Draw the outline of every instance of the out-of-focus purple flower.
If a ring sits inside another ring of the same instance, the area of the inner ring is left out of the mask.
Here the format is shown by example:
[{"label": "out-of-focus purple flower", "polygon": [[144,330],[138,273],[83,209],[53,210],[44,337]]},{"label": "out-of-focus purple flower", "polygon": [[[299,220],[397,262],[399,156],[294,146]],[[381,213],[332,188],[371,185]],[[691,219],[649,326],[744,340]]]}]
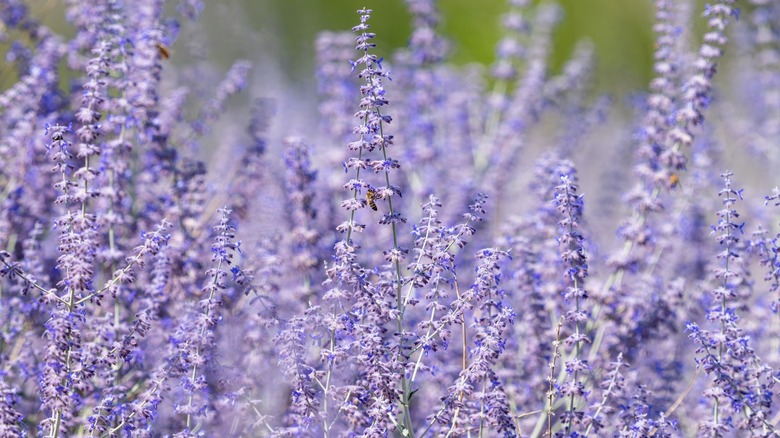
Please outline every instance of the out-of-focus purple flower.
[{"label": "out-of-focus purple flower", "polygon": [[497,59],[491,69],[492,74],[499,80],[510,81],[516,79],[518,73],[517,69],[518,65],[526,56],[529,49],[524,43],[531,28],[531,24],[526,16],[529,12],[529,2],[526,0],[509,1],[510,9],[502,18],[503,27],[506,29],[506,33],[498,44],[496,51]]},{"label": "out-of-focus purple flower", "polygon": [[684,154],[673,146],[670,131],[675,128],[674,114],[678,105],[681,67],[679,55],[675,49],[676,40],[680,32],[675,25],[675,15],[678,11],[673,1],[659,0],[655,2],[656,8],[656,23],[653,28],[657,34],[654,67],[655,76],[650,85],[651,94],[647,97],[647,107],[642,127],[641,140],[642,141],[638,155],[641,161],[637,164],[637,173],[651,183],[668,189],[673,187],[670,177],[685,169],[687,160]]},{"label": "out-of-focus purple flower", "polygon": [[255,185],[262,180],[268,168],[265,155],[267,147],[267,138],[269,127],[275,111],[275,102],[265,99],[258,99],[252,104],[250,124],[247,130],[250,137],[250,142],[244,150],[239,162],[239,168],[228,189],[231,194],[231,208],[234,212],[234,217],[240,220],[247,218],[254,211],[253,207],[258,207],[262,202],[258,197],[257,189]]},{"label": "out-of-focus purple flower", "polygon": [[287,195],[289,202],[289,211],[292,228],[290,237],[293,267],[304,279],[304,289],[302,298],[310,295],[312,291],[308,289],[313,279],[318,278],[317,271],[323,259],[320,246],[321,233],[317,230],[315,221],[317,214],[314,203],[315,196],[314,187],[316,172],[311,169],[308,149],[299,138],[288,137],[285,141],[286,148],[285,153]]},{"label": "out-of-focus purple flower", "polygon": [[9,387],[4,378],[0,378],[0,434],[7,436],[24,436],[21,425],[23,418],[21,414],[15,409],[15,405],[19,402],[19,397],[15,388]]},{"label": "out-of-focus purple flower", "polygon": [[440,20],[435,0],[406,0],[407,7],[413,15],[412,26],[413,32],[409,41],[409,47],[413,61],[417,66],[424,66],[428,64],[436,64],[446,57],[448,50],[447,43],[445,39],[437,33],[436,28]]},{"label": "out-of-focus purple flower", "polygon": [[698,57],[695,61],[696,72],[684,83],[681,99],[682,106],[677,113],[676,117],[683,124],[680,128],[685,134],[675,136],[676,141],[685,145],[689,145],[685,135],[691,135],[690,131],[693,127],[702,123],[704,119],[703,111],[709,107],[712,96],[712,80],[716,72],[717,62],[723,55],[723,48],[728,40],[725,31],[730,22],[738,16],[738,11],[734,6],[736,2],[732,0],[721,0],[716,3],[706,6],[704,14],[707,20],[707,31],[703,36],[703,41],[699,49]]},{"label": "out-of-focus purple flower", "polygon": [[190,20],[195,21],[199,17],[203,10],[205,6],[203,0],[179,0],[176,8],[179,13]]},{"label": "out-of-focus purple flower", "polygon": [[491,109],[490,118],[497,117],[498,122],[489,127],[477,148],[478,160],[476,167],[477,174],[484,175],[483,185],[491,190],[486,193],[495,200],[498,207],[502,206],[510,177],[513,173],[510,169],[516,164],[525,145],[525,135],[530,126],[537,120],[541,107],[545,82],[547,78],[547,59],[552,46],[552,32],[561,17],[561,10],[557,5],[546,4],[539,7],[536,13],[532,35],[528,45],[529,51],[525,60],[525,70],[518,78],[517,83],[511,93],[506,96],[500,95],[495,97],[495,107]]},{"label": "out-of-focus purple flower", "polygon": [[246,82],[252,67],[252,63],[246,60],[241,60],[233,64],[222,81],[217,87],[213,98],[205,104],[199,117],[191,124],[194,132],[201,135],[208,131],[208,122],[212,122],[220,116],[223,110],[227,99],[231,96],[239,92],[246,86]]},{"label": "out-of-focus purple flower", "polygon": [[[346,61],[352,57],[354,49],[354,36],[348,32],[323,32],[318,35],[315,45],[317,57],[317,78],[319,101],[318,108],[322,121],[322,130],[327,133],[329,138],[339,144],[349,141],[352,130],[351,116],[353,112],[354,101],[358,94],[350,72],[350,66]],[[342,162],[343,158],[334,162]]]}]

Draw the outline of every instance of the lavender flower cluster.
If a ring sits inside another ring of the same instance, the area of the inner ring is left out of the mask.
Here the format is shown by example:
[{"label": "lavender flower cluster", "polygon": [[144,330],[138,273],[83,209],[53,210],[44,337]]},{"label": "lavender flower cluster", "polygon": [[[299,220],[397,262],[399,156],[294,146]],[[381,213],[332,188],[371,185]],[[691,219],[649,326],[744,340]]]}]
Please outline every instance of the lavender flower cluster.
[{"label": "lavender flower cluster", "polygon": [[[448,61],[451,43],[440,33],[436,0],[406,0],[414,28],[407,47],[392,54],[375,45],[370,9],[361,9],[352,32],[324,32],[316,40],[319,127],[280,139],[271,135],[277,103],[259,96],[253,101],[246,133],[217,146],[227,161],[205,160],[208,134],[222,123],[230,97],[247,88],[252,64],[238,60],[218,83],[171,87],[165,79],[181,28],[197,19],[204,6],[199,0],[180,0],[172,7],[161,0],[63,0],[65,16],[76,32],[66,38],[43,24],[22,0],[0,0],[0,37],[8,47],[3,77],[19,78],[0,94],[0,409],[0,437],[462,437],[688,437],[780,436],[780,412],[774,387],[780,379],[780,190],[761,178],[752,194],[740,184],[780,164],[780,3],[763,0],[714,0],[701,11],[694,0],[656,0],[654,77],[630,113],[590,89],[595,49],[582,41],[558,74],[548,65],[554,32],[563,11],[552,2],[508,0],[494,66],[457,67]],[[611,157],[598,165],[583,151],[600,149]]]}]

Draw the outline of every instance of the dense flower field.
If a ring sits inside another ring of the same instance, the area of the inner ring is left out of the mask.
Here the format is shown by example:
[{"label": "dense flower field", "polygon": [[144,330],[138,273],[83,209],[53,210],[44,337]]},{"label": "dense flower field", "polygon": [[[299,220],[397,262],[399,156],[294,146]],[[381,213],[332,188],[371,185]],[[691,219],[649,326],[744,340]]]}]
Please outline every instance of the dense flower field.
[{"label": "dense flower field", "polygon": [[[699,11],[697,1],[656,0],[654,78],[627,106],[592,93],[593,47],[582,41],[558,74],[549,67],[551,39],[562,12],[555,3],[509,0],[493,66],[452,66],[448,41],[438,30],[436,0],[405,0],[414,22],[408,47],[391,54],[376,46],[370,29],[371,9],[358,10],[352,32],[324,32],[316,40],[319,125],[277,140],[275,102],[255,95],[246,132],[220,138],[212,153],[203,144],[224,121],[230,97],[245,90],[252,64],[238,60],[217,83],[192,70],[201,81],[164,82],[180,29],[196,21],[203,5],[193,0],[64,0],[65,17],[76,32],[66,37],[45,26],[21,0],[1,0],[1,37],[8,50],[2,76],[19,78],[0,97],[0,437],[224,436],[567,437],[780,436],[780,411],[774,391],[780,365],[780,262],[778,256],[780,189],[774,188],[780,137],[780,2],[716,0]],[[601,151],[600,160],[581,151]]]}]

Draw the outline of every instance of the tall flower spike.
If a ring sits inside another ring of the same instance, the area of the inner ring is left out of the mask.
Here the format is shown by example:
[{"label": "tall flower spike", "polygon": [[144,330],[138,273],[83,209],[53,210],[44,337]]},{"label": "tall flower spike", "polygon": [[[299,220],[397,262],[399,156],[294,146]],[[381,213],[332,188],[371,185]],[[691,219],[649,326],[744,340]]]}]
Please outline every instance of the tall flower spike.
[{"label": "tall flower spike", "polygon": [[775,2],[764,0],[750,0],[751,10],[746,14],[751,25],[750,46],[753,66],[752,71],[748,69],[748,94],[745,101],[751,103],[755,129],[751,136],[751,146],[764,156],[776,163],[779,157],[775,145],[775,140],[780,134],[780,22],[778,22],[778,6]]},{"label": "tall flower spike", "polygon": [[234,63],[225,75],[223,79],[217,87],[214,95],[204,106],[198,118],[191,124],[194,132],[201,135],[207,132],[209,123],[218,119],[224,109],[226,102],[228,98],[244,89],[246,85],[247,79],[252,67],[252,63],[246,60],[241,60]]},{"label": "tall flower spike", "polygon": [[258,199],[258,195],[256,185],[258,181],[263,181],[263,176],[268,171],[265,157],[267,146],[267,137],[271,121],[275,112],[275,106],[274,101],[267,99],[257,99],[252,104],[250,112],[250,122],[247,130],[251,141],[246,147],[240,159],[240,167],[227,192],[231,194],[232,203],[231,208],[234,212],[234,216],[239,220],[245,220],[252,212],[252,207],[263,203],[262,199]]},{"label": "tall flower spike", "polygon": [[[366,227],[355,223],[355,211],[366,207],[368,203],[358,195],[364,191],[368,192],[373,188],[374,200],[387,200],[388,210],[380,222],[392,225],[393,234],[396,235],[396,224],[406,222],[405,218],[393,208],[392,198],[401,196],[400,189],[390,184],[390,174],[400,166],[397,160],[391,158],[388,154],[388,148],[393,142],[393,136],[384,134],[384,125],[393,121],[390,116],[382,113],[383,107],[388,104],[383,83],[384,78],[389,78],[388,73],[383,69],[382,60],[370,52],[375,46],[372,40],[376,35],[368,32],[371,10],[358,10],[362,23],[352,28],[354,33],[358,33],[356,49],[363,55],[351,63],[353,70],[358,70],[358,78],[364,80],[364,84],[360,87],[360,110],[355,113],[355,117],[361,121],[352,131],[359,137],[347,145],[350,150],[357,151],[357,157],[351,157],[344,164],[347,171],[354,170],[356,176],[343,187],[352,192],[352,196],[342,202],[342,207],[350,213],[350,220],[338,226],[339,231],[347,232],[347,243],[351,244],[352,231],[361,231]],[[384,187],[374,187],[361,177],[361,171],[369,167],[377,173],[384,174]],[[367,155],[375,150],[381,152],[381,159],[368,160]],[[398,250],[396,241],[394,237],[394,250]]]},{"label": "tall flower spike", "polygon": [[717,212],[718,223],[711,227],[716,240],[723,250],[717,254],[718,266],[713,269],[714,287],[711,291],[713,306],[707,311],[707,318],[711,325],[718,328],[717,332],[699,328],[695,323],[688,323],[689,338],[699,345],[696,351],[699,356],[696,363],[714,378],[714,385],[702,394],[711,401],[712,411],[711,419],[701,422],[699,428],[702,432],[715,435],[726,433],[735,427],[753,432],[775,430],[768,420],[772,403],[772,397],[768,385],[772,385],[771,369],[762,362],[753,349],[751,339],[738,324],[739,318],[736,313],[739,304],[746,299],[751,291],[742,255],[744,249],[738,236],[743,233],[744,222],[738,222],[740,216],[734,206],[742,198],[742,190],[733,189],[731,179],[732,173],[727,172],[721,175],[725,184],[719,192],[724,208]]},{"label": "tall flower spike", "polygon": [[[379,337],[386,329],[373,326],[361,327],[366,348],[360,359],[365,365],[370,386],[377,395],[370,404],[369,414],[375,418],[374,423],[366,432],[380,431],[384,424],[390,424],[387,415],[398,415],[399,419],[395,424],[402,433],[414,435],[409,401],[412,395],[411,384],[407,377],[408,357],[405,353],[404,314],[406,303],[403,299],[401,289],[404,282],[401,272],[401,266],[406,256],[407,250],[399,246],[399,225],[405,223],[406,219],[398,209],[398,203],[393,200],[401,197],[401,189],[391,183],[391,176],[401,165],[389,155],[389,148],[393,143],[393,136],[385,133],[385,128],[393,119],[382,111],[389,102],[386,97],[383,82],[384,78],[390,79],[388,72],[383,69],[382,60],[372,53],[374,34],[367,32],[371,10],[359,10],[361,24],[353,28],[353,32],[358,33],[356,49],[364,55],[352,64],[356,68],[362,65],[357,77],[365,81],[361,88],[360,110],[354,116],[362,121],[353,131],[359,135],[362,148],[368,152],[377,151],[378,159],[368,160],[368,166],[372,168],[384,185],[366,186],[367,193],[371,194],[368,199],[373,209],[380,200],[386,207],[378,224],[390,225],[393,247],[384,251],[384,258],[390,265],[381,268],[380,280],[376,285],[375,294],[369,299],[377,304],[368,306],[372,313],[368,320],[388,322],[394,320],[396,336],[390,341],[394,354],[386,355],[387,341]],[[397,378],[388,378],[387,372],[393,373]],[[390,305],[394,298],[394,309]]]},{"label": "tall flower spike", "polygon": [[328,138],[340,143],[348,141],[352,131],[351,118],[353,111],[353,102],[356,95],[355,87],[350,74],[350,66],[343,61],[352,57],[354,49],[354,36],[348,32],[324,32],[318,35],[315,45],[317,60],[317,80],[319,99],[318,109],[321,117],[323,130],[328,134]]},{"label": "tall flower spike", "polygon": [[438,26],[440,19],[435,0],[406,0],[407,6],[413,16],[413,22],[412,26],[413,32],[410,38],[409,45],[414,63],[420,66],[440,63],[446,56],[448,51],[447,42],[442,36],[437,33],[436,27]]},{"label": "tall flower spike", "polygon": [[5,381],[4,377],[0,375],[0,433],[4,436],[23,436],[21,427],[22,421],[22,415],[15,409],[15,405],[19,402],[18,390],[9,386]]},{"label": "tall flower spike", "polygon": [[[403,311],[401,265],[406,252],[398,246],[398,224],[407,221],[393,206],[393,198],[401,196],[400,189],[390,184],[390,174],[399,167],[399,163],[388,155],[388,148],[392,143],[392,136],[384,133],[384,126],[393,119],[382,112],[388,102],[382,80],[389,77],[382,65],[382,60],[372,53],[374,33],[368,32],[371,10],[362,9],[358,11],[361,23],[352,29],[356,34],[356,50],[363,56],[350,63],[361,81],[359,109],[354,115],[360,122],[352,131],[358,138],[346,146],[357,155],[346,159],[344,166],[347,172],[353,171],[355,176],[343,186],[351,195],[340,204],[350,217],[336,228],[347,236],[335,245],[334,261],[327,273],[328,278],[324,283],[330,288],[322,298],[331,307],[334,323],[330,324],[331,341],[327,349],[329,358],[326,362],[328,383],[350,348],[357,348],[355,359],[361,370],[356,386],[348,389],[323,386],[326,395],[334,391],[346,391],[340,414],[346,416],[356,431],[361,428],[367,436],[385,430],[392,426],[409,433],[412,427],[409,402],[412,393],[404,368],[408,359],[401,354],[403,336],[388,338],[387,324],[395,322],[393,333],[403,333]],[[359,263],[357,251],[360,247],[352,240],[353,234],[364,230],[367,226],[356,223],[356,213],[368,206],[377,207],[381,201],[383,205],[380,223],[390,225],[394,246],[383,253],[391,268],[384,264],[373,271],[380,278],[376,282]],[[369,183],[363,172],[371,167],[385,185]],[[346,405],[356,403],[365,406],[365,412],[359,412]],[[337,311],[344,308],[346,303],[352,307],[342,318]],[[327,433],[330,428],[326,419],[323,427]],[[388,341],[394,354],[387,354]],[[364,200],[362,193],[372,194]]]},{"label": "tall flower spike", "polygon": [[[416,304],[418,298],[413,296],[414,288],[428,288],[425,294],[426,310],[431,312],[427,319],[421,320],[418,324],[419,333],[424,334],[416,341],[418,352],[416,368],[421,367],[422,355],[440,348],[446,349],[450,340],[451,326],[462,320],[465,308],[470,304],[460,298],[448,309],[445,303],[450,294],[450,287],[457,282],[456,261],[456,251],[464,248],[475,231],[472,225],[482,220],[483,208],[486,197],[480,194],[463,217],[463,222],[453,227],[443,226],[437,216],[442,203],[435,196],[431,195],[428,202],[421,207],[426,215],[412,233],[415,238],[414,258],[416,262],[410,264],[408,268],[413,274],[404,298],[407,303]],[[415,371],[412,380],[417,376]]]},{"label": "tall flower spike", "polygon": [[462,436],[469,432],[485,431],[489,426],[506,437],[514,436],[515,428],[510,413],[509,403],[503,389],[496,366],[504,350],[507,336],[515,317],[514,311],[504,300],[506,296],[500,285],[502,277],[501,262],[510,256],[507,251],[494,248],[486,248],[477,252],[475,256],[478,261],[474,282],[469,289],[452,304],[452,310],[446,318],[462,324],[472,318],[475,329],[472,346],[468,352],[468,364],[464,363],[457,379],[448,389],[448,394],[442,398],[443,406],[433,419],[448,426],[442,433]]},{"label": "tall flower spike", "polygon": [[199,417],[205,416],[210,408],[211,388],[206,371],[208,366],[216,357],[215,346],[217,326],[222,319],[220,311],[227,296],[233,292],[230,287],[231,279],[231,271],[234,275],[241,270],[234,264],[234,257],[240,250],[240,242],[235,240],[235,229],[230,220],[231,210],[223,208],[219,210],[219,222],[214,228],[215,235],[211,250],[212,267],[205,271],[206,280],[202,290],[203,299],[190,309],[189,319],[180,328],[181,338],[177,340],[172,339],[181,354],[183,371],[182,382],[183,392],[186,396],[186,402],[177,403],[176,412],[186,417],[185,424],[186,430],[191,431]]},{"label": "tall flower spike", "polygon": [[696,72],[684,84],[681,98],[682,106],[676,116],[680,125],[669,133],[672,141],[678,145],[690,146],[694,138],[693,127],[702,124],[704,120],[704,111],[709,107],[712,96],[712,82],[717,70],[717,62],[723,55],[725,46],[728,40],[725,31],[730,22],[738,16],[738,11],[734,6],[737,0],[721,0],[713,4],[705,6],[704,15],[707,19],[707,30],[703,37],[704,41],[700,47],[698,57],[695,62]]},{"label": "tall flower spike", "polygon": [[501,122],[484,136],[478,156],[477,171],[484,174],[484,186],[492,188],[493,193],[488,193],[496,202],[497,209],[495,220],[501,220],[503,213],[500,209],[503,205],[503,201],[512,171],[518,160],[523,149],[528,128],[535,120],[539,110],[544,86],[546,80],[549,54],[552,49],[552,36],[554,28],[562,16],[560,6],[553,4],[542,4],[537,10],[534,30],[529,45],[529,52],[526,61],[526,68],[510,98],[505,104]]},{"label": "tall flower spike", "polygon": [[589,319],[589,315],[583,308],[583,303],[587,298],[585,287],[585,279],[588,275],[587,259],[583,246],[584,237],[579,230],[583,209],[582,195],[577,194],[576,174],[573,172],[559,176],[561,183],[555,189],[555,203],[560,219],[558,223],[561,233],[558,238],[560,259],[565,270],[564,275],[565,290],[561,293],[567,302],[573,302],[573,309],[565,313],[565,319],[572,332],[564,340],[564,345],[570,349],[570,359],[564,362],[566,380],[559,388],[559,395],[567,400],[567,407],[562,419],[567,435],[572,430],[576,431],[583,424],[585,414],[580,408],[586,394],[583,375],[591,372],[587,361],[582,359],[584,345],[590,343],[591,339],[585,332],[585,322]]},{"label": "tall flower spike", "polygon": [[[502,360],[506,367],[516,373],[516,378],[507,379],[508,392],[518,406],[534,404],[539,396],[533,389],[548,389],[557,380],[558,360],[562,353],[561,337],[556,335],[554,326],[549,323],[556,315],[564,315],[569,308],[569,303],[560,299],[560,292],[568,279],[562,278],[560,271],[560,250],[555,238],[558,233],[560,216],[554,202],[555,188],[560,182],[560,174],[574,174],[573,162],[560,159],[556,153],[546,152],[536,161],[533,176],[529,185],[530,197],[536,207],[529,210],[505,232],[506,245],[512,250],[513,257],[507,270],[510,274],[506,288],[514,292],[516,308],[523,308],[514,327],[514,333],[507,341],[507,349],[516,353],[504,355]],[[552,380],[537,370],[547,368],[553,376]],[[558,339],[551,358],[550,339]],[[541,434],[544,424],[537,418],[537,432]],[[564,328],[562,317],[559,328]],[[548,398],[555,395],[554,391],[548,394]]]},{"label": "tall flower spike", "polygon": [[[50,416],[42,425],[54,437],[65,432],[80,404],[74,385],[86,377],[84,364],[78,363],[82,355],[74,354],[81,346],[80,326],[84,323],[83,311],[76,301],[92,294],[94,275],[94,258],[98,245],[95,216],[86,212],[87,201],[92,190],[89,185],[95,174],[90,167],[90,157],[100,150],[90,142],[94,140],[90,121],[97,121],[90,118],[85,120],[79,134],[84,142],[76,153],[83,161],[84,165],[75,171],[70,163],[75,157],[69,141],[65,138],[70,132],[70,128],[58,125],[46,127],[52,141],[47,147],[55,164],[52,172],[59,172],[62,180],[54,186],[62,193],[57,199],[57,203],[63,204],[63,212],[54,225],[60,229],[58,268],[63,275],[57,286],[65,294],[50,312],[51,318],[47,324],[46,334],[49,340],[46,353],[48,366],[40,378],[41,389],[45,407],[50,410]],[[99,74],[93,77],[93,91],[85,93],[85,102],[91,102],[89,96],[99,92]],[[87,117],[95,117],[90,103],[86,103]],[[103,61],[97,61],[92,65],[100,65]],[[81,180],[80,185],[72,179]]]},{"label": "tall flower spike", "polygon": [[[638,154],[641,160],[637,166],[637,173],[652,184],[672,188],[670,177],[675,172],[685,168],[686,155],[670,150],[669,133],[674,126],[673,114],[677,105],[680,69],[678,56],[674,46],[679,32],[675,26],[674,15],[677,11],[674,0],[656,0],[656,22],[654,29],[657,35],[654,68],[655,76],[650,83],[650,94],[647,99],[647,108],[642,126],[641,144]],[[666,156],[666,165],[661,159],[662,154]],[[677,159],[671,160],[672,153]]]},{"label": "tall flower spike", "polygon": [[[753,233],[753,237],[751,243],[751,250],[757,254],[759,262],[763,267],[765,284],[768,284],[768,290],[773,296],[769,306],[773,323],[766,330],[767,337],[774,338],[780,337],[780,298],[777,291],[780,290],[780,231],[770,235],[768,230],[759,225],[758,230]],[[765,205],[772,202],[776,208],[780,202],[780,188],[775,187],[772,194],[765,197]],[[776,363],[780,352],[774,349],[771,353],[765,356],[765,360],[770,363]]]},{"label": "tall flower spike", "polygon": [[293,267],[303,279],[303,293],[300,298],[303,304],[311,293],[310,287],[316,275],[323,256],[320,252],[320,233],[316,228],[316,221],[317,211],[313,204],[315,196],[314,187],[317,172],[311,169],[308,148],[300,138],[289,137],[284,140],[286,148],[285,152],[286,178],[287,192],[290,218],[292,222],[292,229],[290,239]]},{"label": "tall flower spike", "polygon": [[[771,239],[763,239],[762,249],[764,254],[762,256],[762,262],[767,268],[766,280],[770,281],[770,292],[776,292],[780,287],[780,233],[778,233]],[[780,206],[780,187],[775,187],[772,194],[765,197],[765,205],[772,203],[776,206]],[[777,314],[780,309],[780,300],[776,300],[773,311]]]},{"label": "tall flower spike", "polygon": [[517,65],[527,54],[527,48],[524,44],[524,40],[529,32],[531,27],[526,16],[530,1],[526,0],[513,0],[508,2],[510,5],[510,9],[502,18],[502,23],[506,33],[498,44],[496,51],[496,61],[491,68],[492,75],[500,80],[509,81],[516,79],[518,74]]}]

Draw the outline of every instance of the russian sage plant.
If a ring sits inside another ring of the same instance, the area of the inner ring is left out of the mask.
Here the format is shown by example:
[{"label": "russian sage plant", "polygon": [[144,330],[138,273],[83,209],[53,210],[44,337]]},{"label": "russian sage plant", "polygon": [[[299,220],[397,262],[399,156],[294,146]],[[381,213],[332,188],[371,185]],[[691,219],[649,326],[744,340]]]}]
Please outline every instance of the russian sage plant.
[{"label": "russian sage plant", "polygon": [[[254,92],[252,63],[239,59],[219,75],[198,46],[180,40],[203,31],[198,15],[211,3],[194,0],[66,0],[59,4],[74,32],[60,36],[22,0],[0,0],[5,60],[0,106],[0,431],[1,437],[258,437],[544,437],[713,437],[780,436],[776,390],[780,349],[778,226],[777,147],[780,71],[780,5],[765,0],[700,2],[655,0],[653,78],[626,103],[592,89],[597,47],[581,40],[558,72],[550,63],[556,29],[566,15],[556,2],[507,1],[494,64],[457,66],[449,58],[457,48],[440,30],[441,17],[436,0],[405,0],[413,29],[407,46],[392,52],[374,42],[372,9],[360,8],[353,31],[324,31],[315,39],[315,89],[304,103],[319,111],[319,122],[306,120],[300,133],[279,116],[288,106]],[[245,112],[230,97],[250,94]]]}]

